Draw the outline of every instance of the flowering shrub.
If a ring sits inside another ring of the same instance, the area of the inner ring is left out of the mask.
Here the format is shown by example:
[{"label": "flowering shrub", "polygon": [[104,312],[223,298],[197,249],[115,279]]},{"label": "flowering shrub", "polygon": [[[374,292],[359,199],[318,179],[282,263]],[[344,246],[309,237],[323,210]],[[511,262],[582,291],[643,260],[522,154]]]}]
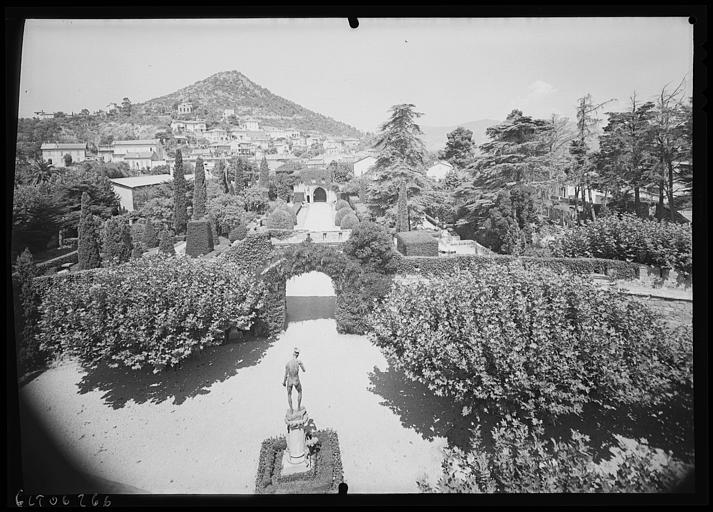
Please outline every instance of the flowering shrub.
[{"label": "flowering shrub", "polygon": [[543,440],[543,430],[536,420],[532,427],[514,418],[508,417],[495,426],[490,433],[493,441],[492,449],[484,444],[480,432],[476,429],[470,452],[465,452],[457,448],[447,449],[442,465],[443,474],[435,486],[423,481],[417,483],[423,492],[480,493],[529,493],[616,492],[639,493],[665,492],[673,490],[692,467],[664,453],[661,462],[656,461],[656,452],[646,444],[637,444],[633,447],[622,438],[617,438],[618,446],[611,449],[613,458],[596,463],[586,436],[572,430],[571,439],[558,442],[553,439]]},{"label": "flowering shrub", "polygon": [[623,295],[603,290],[576,275],[542,269],[532,273],[515,264],[484,266],[477,274],[457,273],[449,278],[396,285],[370,318],[373,339],[397,369],[402,368],[409,377],[425,384],[439,396],[448,395],[469,405],[478,400],[489,401],[505,409],[515,408],[553,413],[579,413],[586,402],[609,404],[652,404],[671,398],[681,387],[692,388],[692,334],[690,328],[672,330],[649,309]]},{"label": "flowering shrub", "polygon": [[647,220],[631,215],[625,214],[620,216],[612,215],[600,218],[581,227],[573,227],[551,243],[550,247],[555,256],[574,257],[588,257],[614,259],[636,262],[642,264],[674,269],[690,275],[692,271],[692,235],[691,226],[687,225]]},{"label": "flowering shrub", "polygon": [[250,329],[264,298],[266,288],[235,265],[222,264],[220,260],[194,260],[190,258],[167,258],[161,254],[133,260],[123,265],[94,271],[90,279],[59,280],[46,290],[41,306],[38,326],[40,346],[54,354],[68,353],[79,356],[85,363],[94,364],[102,360],[114,366],[122,365],[135,369],[153,365],[155,371],[167,366],[172,366],[205,347],[222,343],[226,331],[232,327],[242,330]]}]

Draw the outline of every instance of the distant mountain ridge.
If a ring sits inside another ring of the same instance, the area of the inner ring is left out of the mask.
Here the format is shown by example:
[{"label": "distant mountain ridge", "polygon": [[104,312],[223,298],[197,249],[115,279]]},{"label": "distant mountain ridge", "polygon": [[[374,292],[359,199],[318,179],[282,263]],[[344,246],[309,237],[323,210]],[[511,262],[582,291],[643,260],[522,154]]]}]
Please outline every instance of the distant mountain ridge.
[{"label": "distant mountain ridge", "polygon": [[237,70],[221,72],[171,93],[133,106],[146,114],[177,113],[176,108],[178,104],[186,101],[191,102],[195,116],[212,122],[220,119],[225,109],[233,109],[240,120],[249,119],[257,120],[260,124],[280,128],[293,128],[306,131],[317,131],[329,135],[361,138],[364,134],[354,127],[312,111],[280,96],[255,83]]},{"label": "distant mountain ridge", "polygon": [[483,119],[450,126],[420,126],[423,133],[421,138],[425,145],[428,151],[434,152],[442,150],[445,146],[447,141],[447,135],[458,127],[462,127],[473,131],[473,140],[476,146],[480,145],[488,140],[486,133],[487,128],[494,126],[503,122],[502,120]]}]

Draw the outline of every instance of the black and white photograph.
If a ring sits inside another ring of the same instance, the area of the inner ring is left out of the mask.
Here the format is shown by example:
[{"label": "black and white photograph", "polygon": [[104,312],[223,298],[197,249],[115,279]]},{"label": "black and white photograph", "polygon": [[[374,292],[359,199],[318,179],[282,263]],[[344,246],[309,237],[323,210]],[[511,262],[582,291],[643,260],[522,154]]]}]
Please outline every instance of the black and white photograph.
[{"label": "black and white photograph", "polygon": [[8,499],[16,506],[63,505],[113,506],[121,495],[287,495],[580,494],[694,493],[698,466],[694,406],[694,348],[700,340],[693,328],[694,183],[708,170],[694,158],[694,119],[701,100],[694,88],[694,19],[686,15],[648,16],[629,17],[301,17],[106,19],[25,19],[19,49],[19,67],[14,166],[7,167],[10,324],[18,423],[19,486]]}]

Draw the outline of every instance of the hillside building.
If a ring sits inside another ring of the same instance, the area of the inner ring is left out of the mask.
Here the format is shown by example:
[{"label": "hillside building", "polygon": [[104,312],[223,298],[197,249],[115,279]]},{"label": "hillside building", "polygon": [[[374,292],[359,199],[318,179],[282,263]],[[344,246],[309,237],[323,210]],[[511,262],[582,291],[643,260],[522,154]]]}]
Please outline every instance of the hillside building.
[{"label": "hillside building", "polygon": [[54,117],[54,113],[47,113],[43,111],[38,111],[40,112],[34,112],[33,118],[42,120],[53,119]]},{"label": "hillside building", "polygon": [[447,174],[455,168],[449,162],[445,161],[438,161],[431,166],[427,169],[426,174],[428,177],[436,181],[440,181],[444,179]]},{"label": "hillside building", "polygon": [[293,186],[294,200],[295,203],[305,201],[308,203],[315,202],[323,202],[334,203],[337,199],[336,192],[333,190],[330,172],[325,169],[304,169],[298,172],[298,182]]},{"label": "hillside building", "polygon": [[163,147],[158,139],[139,139],[137,140],[114,141],[112,146],[113,148],[113,161],[120,161],[124,160],[125,156],[130,153],[147,153],[154,152],[161,160],[165,157]]},{"label": "hillside building", "polygon": [[247,119],[243,124],[242,128],[247,131],[256,131],[260,130],[258,121],[257,121],[253,119]]},{"label": "hillside building", "polygon": [[223,110],[222,119],[227,120],[230,116],[234,116],[235,114],[235,110],[233,109],[225,109]]},{"label": "hillside building", "polygon": [[189,102],[183,102],[178,105],[177,109],[179,114],[191,114],[193,110],[193,105]]},{"label": "hillside building", "polygon": [[82,143],[43,143],[41,146],[42,158],[45,162],[49,163],[56,167],[65,167],[65,162],[64,155],[70,154],[72,163],[77,163],[87,160],[86,144]]}]

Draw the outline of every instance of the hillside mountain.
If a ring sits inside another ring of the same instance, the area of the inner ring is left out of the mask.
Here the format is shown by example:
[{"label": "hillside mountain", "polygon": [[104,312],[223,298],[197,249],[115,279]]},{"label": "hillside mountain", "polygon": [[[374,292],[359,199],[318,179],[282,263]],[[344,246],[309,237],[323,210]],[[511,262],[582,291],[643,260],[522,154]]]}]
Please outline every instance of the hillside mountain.
[{"label": "hillside mountain", "polygon": [[498,120],[484,119],[451,126],[420,126],[423,133],[422,139],[428,151],[436,152],[444,149],[447,141],[447,134],[453,131],[459,126],[473,131],[473,140],[476,146],[480,145],[488,140],[485,129],[503,122]]},{"label": "hillside mountain", "polygon": [[191,102],[195,116],[210,121],[217,121],[222,115],[224,109],[233,109],[239,120],[252,119],[256,120],[262,125],[272,126],[280,128],[293,128],[306,131],[316,131],[326,134],[338,136],[361,137],[362,133],[354,127],[307,109],[293,102],[276,95],[267,89],[255,83],[238,71],[228,71],[218,73],[172,93],[134,106],[147,114],[176,114],[178,104],[187,101]]}]

